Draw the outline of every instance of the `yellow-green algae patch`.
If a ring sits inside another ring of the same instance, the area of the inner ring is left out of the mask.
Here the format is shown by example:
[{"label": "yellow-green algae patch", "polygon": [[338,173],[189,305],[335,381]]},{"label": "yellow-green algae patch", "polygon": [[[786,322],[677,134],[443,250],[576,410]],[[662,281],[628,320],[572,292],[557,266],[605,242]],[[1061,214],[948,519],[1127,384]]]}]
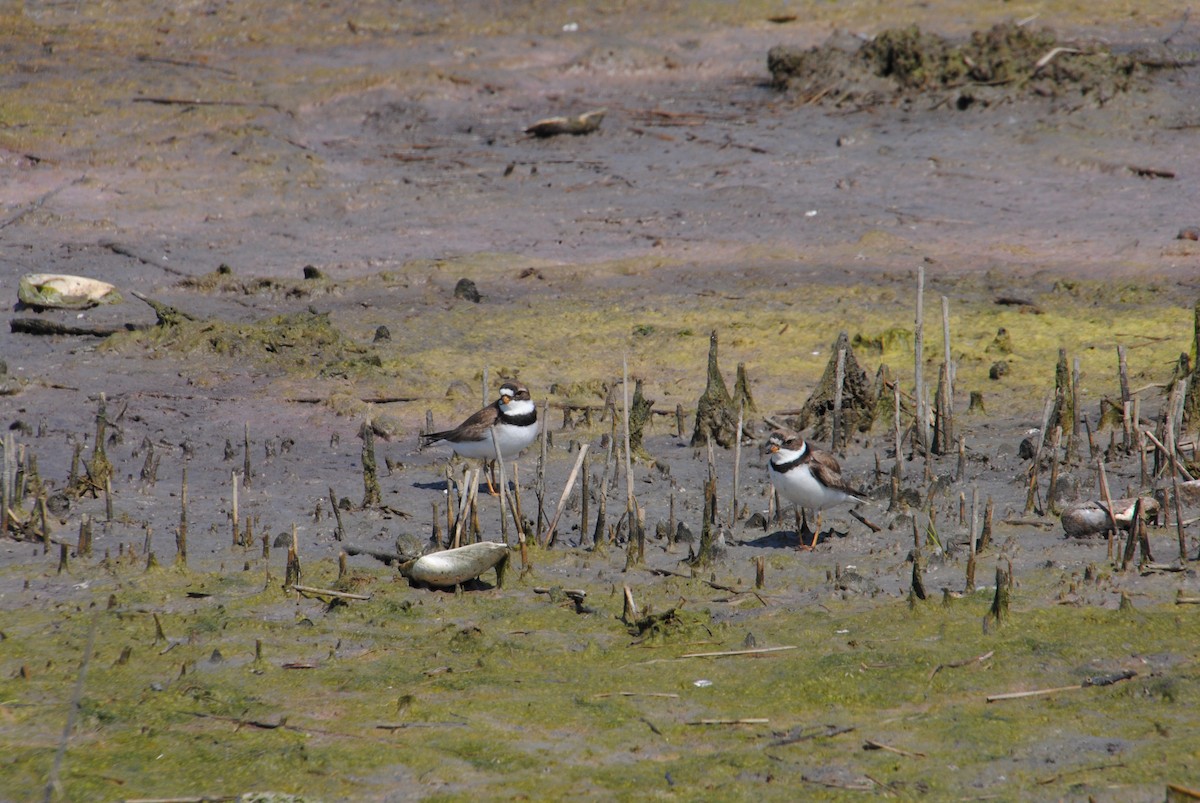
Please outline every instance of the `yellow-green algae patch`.
[{"label": "yellow-green algae patch", "polygon": [[[1170,780],[1193,781],[1200,743],[1191,715],[1200,699],[1195,611],[1159,605],[1129,611],[1045,605],[1053,573],[1032,573],[1017,591],[1008,623],[984,630],[990,594],[976,593],[952,604],[823,599],[820,605],[793,606],[799,582],[782,573],[757,614],[732,623],[699,580],[638,587],[639,604],[658,611],[683,605],[689,624],[641,642],[619,618],[622,600],[608,583],[580,582],[596,612],[587,616],[531,592],[539,573],[506,589],[450,593],[411,589],[384,570],[357,570],[360,586],[372,599],[332,607],[263,586],[261,570],[225,576],[92,565],[70,578],[36,578],[33,586],[92,581],[70,604],[47,603],[42,595],[0,615],[5,648],[0,658],[0,777],[15,800],[39,797],[54,756],[91,623],[96,622],[95,646],[61,776],[63,799],[113,800],[131,797],[219,796],[266,788],[323,799],[374,798],[403,783],[407,794],[452,800],[499,793],[549,800],[587,792],[610,800],[679,795],[738,800],[839,795],[813,779],[834,768],[845,785],[873,779],[901,796],[959,794],[963,788],[1007,798],[1082,795],[1107,789],[1142,795]],[[1137,676],[1112,686],[1067,689],[1051,695],[987,703],[990,694],[1071,686],[1131,668]],[[682,659],[683,654],[740,649],[749,631],[758,645],[796,648],[751,656]],[[314,561],[306,580],[332,585],[334,565]],[[788,736],[829,726],[845,732],[791,742]],[[539,568],[574,558],[534,550]],[[863,751],[868,739],[908,752]],[[766,724],[717,724],[712,721],[757,719]],[[156,640],[156,615],[166,638]]]}]

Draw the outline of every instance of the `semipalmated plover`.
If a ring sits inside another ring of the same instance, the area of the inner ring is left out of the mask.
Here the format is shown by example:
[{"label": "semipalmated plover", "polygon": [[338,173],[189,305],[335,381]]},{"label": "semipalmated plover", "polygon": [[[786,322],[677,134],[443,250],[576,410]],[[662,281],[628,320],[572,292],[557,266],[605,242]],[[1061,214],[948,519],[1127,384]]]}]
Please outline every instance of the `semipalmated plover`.
[{"label": "semipalmated plover", "polygon": [[[818,511],[846,502],[863,502],[866,496],[843,480],[839,463],[831,453],[811,448],[802,437],[788,438],[784,432],[776,431],[770,435],[766,448],[769,454],[768,469],[771,482],[781,497],[801,508],[811,508]],[[815,533],[811,547],[815,546],[819,533]],[[803,536],[798,533],[803,547]]]},{"label": "semipalmated plover", "polygon": [[[490,461],[495,459],[497,448],[504,460],[512,459],[535,440],[538,434],[537,411],[527,388],[520,383],[506,382],[501,386],[498,400],[473,414],[454,429],[420,435],[422,447],[444,440],[459,456]],[[493,431],[495,435],[495,445],[492,438]]]}]

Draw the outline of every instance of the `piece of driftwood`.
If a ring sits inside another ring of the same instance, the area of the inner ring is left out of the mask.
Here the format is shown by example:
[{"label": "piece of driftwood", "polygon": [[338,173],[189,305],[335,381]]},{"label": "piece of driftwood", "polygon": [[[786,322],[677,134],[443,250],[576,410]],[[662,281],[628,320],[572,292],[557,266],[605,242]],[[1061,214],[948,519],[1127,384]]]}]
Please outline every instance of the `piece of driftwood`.
[{"label": "piece of driftwood", "polygon": [[46,336],[52,335],[106,337],[125,331],[137,331],[147,329],[150,325],[129,323],[115,326],[81,326],[69,325],[38,318],[23,317],[11,319],[10,324],[10,329],[13,333]]},{"label": "piece of driftwood", "polygon": [[[1065,535],[1069,537],[1085,537],[1105,534],[1110,528],[1108,508],[1103,501],[1092,500],[1073,504],[1064,509],[1061,520]],[[1137,498],[1112,500],[1112,509],[1117,526],[1123,530],[1129,530]],[[1153,519],[1158,513],[1159,503],[1149,496],[1141,498],[1143,519]]]},{"label": "piece of driftwood", "polygon": [[537,121],[524,129],[524,133],[543,138],[566,134],[573,135],[582,135],[595,132],[599,128],[607,109],[603,108],[572,116],[558,116]]}]

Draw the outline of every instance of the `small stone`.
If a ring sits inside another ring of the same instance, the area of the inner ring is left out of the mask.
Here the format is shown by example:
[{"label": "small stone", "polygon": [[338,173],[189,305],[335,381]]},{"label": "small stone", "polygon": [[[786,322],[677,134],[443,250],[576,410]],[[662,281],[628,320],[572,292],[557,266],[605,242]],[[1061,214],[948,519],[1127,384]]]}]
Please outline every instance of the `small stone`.
[{"label": "small stone", "polygon": [[376,330],[373,339],[375,343],[392,341],[390,331],[386,325],[380,325]]},{"label": "small stone", "polygon": [[989,368],[989,378],[993,380],[998,380],[1008,373],[1008,363],[1005,361],[997,361]]},{"label": "small stone", "polygon": [[480,303],[482,298],[475,283],[471,280],[466,278],[462,278],[457,283],[454,290],[454,297],[470,301],[474,303]]}]

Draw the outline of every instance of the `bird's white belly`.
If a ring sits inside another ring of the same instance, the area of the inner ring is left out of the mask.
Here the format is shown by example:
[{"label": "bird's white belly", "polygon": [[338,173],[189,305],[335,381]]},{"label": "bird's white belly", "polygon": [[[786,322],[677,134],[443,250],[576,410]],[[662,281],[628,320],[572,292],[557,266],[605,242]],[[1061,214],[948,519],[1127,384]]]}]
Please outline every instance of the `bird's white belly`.
[{"label": "bird's white belly", "polygon": [[783,474],[772,469],[770,473],[771,479],[780,496],[794,504],[816,510],[820,510],[854,498],[842,491],[828,488],[816,479],[807,465],[801,465]]},{"label": "bird's white belly", "polygon": [[[505,424],[497,424],[494,428],[495,435],[502,457],[506,460],[512,459],[536,439],[538,432],[538,425],[522,427]],[[495,450],[490,433],[479,441],[465,441],[452,444],[454,451],[461,456],[469,458],[486,459],[495,459]]]}]

